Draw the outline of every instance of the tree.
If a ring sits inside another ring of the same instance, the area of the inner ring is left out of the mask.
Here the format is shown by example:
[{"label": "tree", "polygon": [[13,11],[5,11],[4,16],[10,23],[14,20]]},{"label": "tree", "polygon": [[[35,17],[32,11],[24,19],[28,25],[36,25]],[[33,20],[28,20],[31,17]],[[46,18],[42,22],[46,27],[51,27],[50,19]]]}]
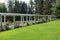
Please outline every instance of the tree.
[{"label": "tree", "polygon": [[35,9],[36,9],[35,13],[40,14],[44,14],[42,13],[43,11],[43,0],[35,0]]},{"label": "tree", "polygon": [[53,14],[57,16],[57,18],[60,18],[60,0],[56,0],[57,1],[53,4],[52,4],[53,6],[52,11],[53,9]]},{"label": "tree", "polygon": [[33,11],[34,7],[34,3],[33,0],[30,0],[30,9],[29,7],[30,11],[31,15],[32,14],[34,10]]},{"label": "tree", "polygon": [[19,1],[15,0],[14,12],[17,13],[21,12],[20,11],[20,5]]},{"label": "tree", "polygon": [[19,1],[16,0],[15,2],[14,11],[17,13],[27,13],[27,4],[24,2],[20,1],[20,4]]},{"label": "tree", "polygon": [[51,15],[51,9],[52,5],[50,4],[52,3],[51,0],[45,0],[43,3],[43,14],[46,15]]},{"label": "tree", "polygon": [[35,5],[36,13],[43,15],[51,15],[52,13],[52,9],[51,11],[52,6],[52,2],[53,3],[57,0],[35,0]]},{"label": "tree", "polygon": [[27,11],[27,4],[24,2],[22,2],[21,11],[21,13],[25,13],[26,15]]},{"label": "tree", "polygon": [[[9,12],[12,13],[27,13],[27,4],[26,3],[21,1],[19,3],[19,0],[9,0],[8,4],[9,3],[8,9],[9,7]],[[13,2],[12,3],[12,1],[13,1]]]},{"label": "tree", "polygon": [[13,13],[14,11],[14,4],[15,0],[8,0],[8,8],[10,13]]},{"label": "tree", "polygon": [[0,3],[0,12],[4,12],[2,13],[7,12],[6,6],[5,3]]}]

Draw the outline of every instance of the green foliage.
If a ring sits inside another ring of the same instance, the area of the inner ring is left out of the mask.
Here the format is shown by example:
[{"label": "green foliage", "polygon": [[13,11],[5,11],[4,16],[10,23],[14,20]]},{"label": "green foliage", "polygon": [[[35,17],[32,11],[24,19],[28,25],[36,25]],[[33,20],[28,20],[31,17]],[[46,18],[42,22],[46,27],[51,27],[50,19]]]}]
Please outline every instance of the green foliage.
[{"label": "green foliage", "polygon": [[8,0],[8,5],[9,3],[8,8],[10,13],[13,13],[14,11],[14,7],[13,9],[14,5],[13,6],[14,2],[11,1],[13,0]]},{"label": "green foliage", "polygon": [[20,1],[20,2],[17,0],[13,0],[15,2],[11,2],[13,1],[11,0],[9,0],[8,4],[9,2],[9,12],[14,13],[26,13],[27,11],[27,4],[24,2]]},{"label": "green foliage", "polygon": [[22,2],[22,4],[21,9],[22,13],[27,13],[27,4],[24,2]]},{"label": "green foliage", "polygon": [[43,3],[43,14],[47,15],[51,15],[51,9],[52,5],[50,4],[53,3],[48,0],[45,0]]},{"label": "green foliage", "polygon": [[56,20],[56,21],[47,22],[47,23],[40,24],[29,26],[28,26],[21,28],[13,29],[8,31],[0,32],[0,40],[60,40],[60,20]]},{"label": "green foliage", "polygon": [[55,2],[55,0],[35,0],[35,3],[36,13],[44,15],[52,15],[51,11],[52,12],[51,10],[52,4],[50,4]]},{"label": "green foliage", "polygon": [[15,0],[14,12],[17,13],[19,13],[21,8],[20,6],[21,6],[19,2],[20,1]]},{"label": "green foliage", "polygon": [[54,13],[57,17],[58,19],[60,16],[60,0],[56,0],[56,3],[52,4],[53,6],[52,11],[53,9],[53,15]]},{"label": "green foliage", "polygon": [[33,0],[31,0],[29,1],[30,5],[30,13],[33,14],[34,12],[34,4]]},{"label": "green foliage", "polygon": [[6,3],[0,3],[0,12],[5,13],[3,12],[7,12],[7,10],[5,4]]},{"label": "green foliage", "polygon": [[43,7],[43,0],[35,0],[35,9],[36,9],[35,13],[42,14],[43,10],[42,11]]}]

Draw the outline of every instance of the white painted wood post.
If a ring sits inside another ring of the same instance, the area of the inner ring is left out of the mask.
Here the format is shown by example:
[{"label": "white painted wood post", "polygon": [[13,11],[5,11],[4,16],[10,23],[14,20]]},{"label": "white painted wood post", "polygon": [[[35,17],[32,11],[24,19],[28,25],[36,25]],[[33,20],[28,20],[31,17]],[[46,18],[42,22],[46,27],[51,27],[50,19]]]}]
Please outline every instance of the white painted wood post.
[{"label": "white painted wood post", "polygon": [[22,23],[23,25],[21,26],[24,26],[24,16],[22,16]]},{"label": "white painted wood post", "polygon": [[1,20],[2,18],[0,14],[0,16],[0,23],[1,25]]},{"label": "white painted wood post", "polygon": [[24,22],[24,16],[22,16],[23,24]]},{"label": "white painted wood post", "polygon": [[[20,22],[21,22],[21,16],[19,16],[20,18]],[[19,24],[20,24],[20,23],[19,23]]]},{"label": "white painted wood post", "polygon": [[13,16],[13,22],[15,22],[15,16]]},{"label": "white painted wood post", "polygon": [[51,15],[50,17],[50,22],[51,20]]},{"label": "white painted wood post", "polygon": [[1,32],[2,22],[2,15],[0,15],[0,30]]},{"label": "white painted wood post", "polygon": [[29,16],[29,24],[31,24],[31,16]]},{"label": "white painted wood post", "polygon": [[1,26],[2,24],[2,14],[1,16]]},{"label": "white painted wood post", "polygon": [[36,16],[34,16],[34,21],[36,24]]},{"label": "white painted wood post", "polygon": [[6,16],[4,16],[4,23],[6,23]]},{"label": "white painted wood post", "polygon": [[43,15],[43,17],[43,22],[45,19]]},{"label": "white painted wood post", "polygon": [[[15,16],[13,16],[13,21],[15,27]],[[14,28],[14,27],[13,26],[13,28]]]},{"label": "white painted wood post", "polygon": [[39,23],[40,21],[40,15],[39,17]]},{"label": "white painted wood post", "polygon": [[32,25],[32,16],[30,16],[30,22]]}]

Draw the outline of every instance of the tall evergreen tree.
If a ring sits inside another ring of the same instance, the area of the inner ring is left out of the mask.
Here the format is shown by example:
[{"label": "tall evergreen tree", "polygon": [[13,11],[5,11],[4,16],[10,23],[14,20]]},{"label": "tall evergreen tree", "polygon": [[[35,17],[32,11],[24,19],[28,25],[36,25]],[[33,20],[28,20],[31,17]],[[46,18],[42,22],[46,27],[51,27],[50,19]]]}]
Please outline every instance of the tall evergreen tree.
[{"label": "tall evergreen tree", "polygon": [[21,7],[22,13],[25,13],[26,15],[27,11],[27,4],[24,2],[23,2]]},{"label": "tall evergreen tree", "polygon": [[47,15],[51,15],[52,13],[51,14],[52,10],[51,12],[52,4],[53,3],[57,0],[35,0],[35,5],[36,13],[38,14]]},{"label": "tall evergreen tree", "polygon": [[30,0],[30,13],[32,14],[34,10],[33,11],[34,7],[34,3],[33,0]]},{"label": "tall evergreen tree", "polygon": [[14,11],[15,13],[19,13],[20,12],[19,8],[20,10],[20,5],[19,1],[15,0]]},{"label": "tall evergreen tree", "polygon": [[3,12],[7,12],[6,6],[5,3],[0,3],[0,12],[5,13]]},{"label": "tall evergreen tree", "polygon": [[35,0],[35,5],[36,13],[39,14],[44,14],[42,13],[43,11],[43,0]]},{"label": "tall evergreen tree", "polygon": [[44,1],[43,10],[43,14],[46,15],[50,15],[51,13],[51,8],[52,6],[50,0],[46,0]]},{"label": "tall evergreen tree", "polygon": [[54,14],[58,17],[56,18],[60,18],[60,0],[56,0],[56,1],[53,5],[52,3],[53,6],[52,11],[53,9],[53,14]]},{"label": "tall evergreen tree", "polygon": [[8,0],[8,8],[10,13],[13,13],[14,11],[14,6],[15,0]]}]

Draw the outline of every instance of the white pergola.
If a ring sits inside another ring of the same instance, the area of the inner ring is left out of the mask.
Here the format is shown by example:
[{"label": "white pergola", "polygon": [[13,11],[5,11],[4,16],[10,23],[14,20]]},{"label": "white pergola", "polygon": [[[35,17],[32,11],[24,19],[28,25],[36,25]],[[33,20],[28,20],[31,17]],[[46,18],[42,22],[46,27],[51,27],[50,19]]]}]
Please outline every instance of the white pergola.
[{"label": "white pergola", "polygon": [[[25,22],[24,17],[26,17],[26,22],[27,24],[30,20],[31,21],[30,24],[38,22],[46,21],[53,20],[56,18],[55,15],[46,15],[34,14],[26,14],[14,13],[0,13],[0,24],[2,24],[2,15],[4,18],[4,23],[6,23],[6,17],[8,16],[12,16],[13,18],[13,22],[17,21],[15,19],[16,16],[19,16],[21,20],[20,22],[23,22],[21,23]],[[32,22],[32,17],[35,19],[33,21],[35,22]],[[47,16],[47,20],[46,18]],[[28,19],[29,19],[29,20],[28,21]]]}]

